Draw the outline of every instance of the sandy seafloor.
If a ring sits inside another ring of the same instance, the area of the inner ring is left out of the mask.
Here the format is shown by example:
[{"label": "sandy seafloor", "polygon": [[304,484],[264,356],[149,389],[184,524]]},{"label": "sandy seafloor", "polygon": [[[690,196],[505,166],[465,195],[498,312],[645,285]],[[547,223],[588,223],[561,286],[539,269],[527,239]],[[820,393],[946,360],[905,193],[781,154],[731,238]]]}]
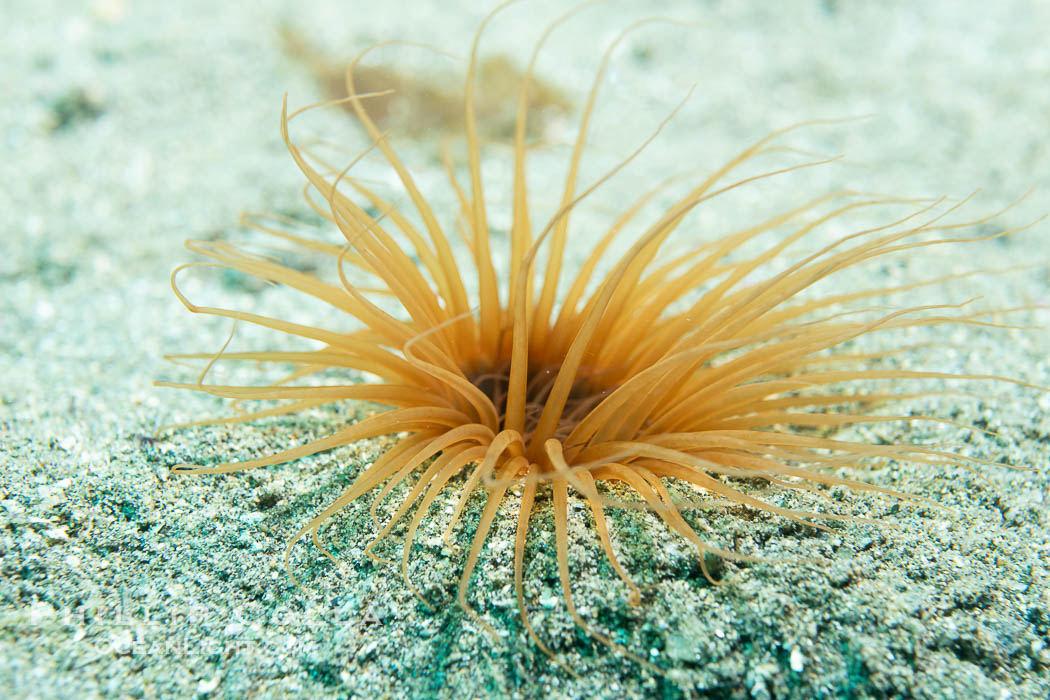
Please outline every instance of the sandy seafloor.
[{"label": "sandy seafloor", "polygon": [[[454,54],[449,70],[459,70],[487,3],[286,1],[141,3],[3,1],[0,199],[0,695],[7,697],[799,697],[1044,698],[1050,696],[1050,524],[1047,514],[1050,396],[994,381],[955,385],[978,396],[943,395],[886,412],[915,411],[987,427],[995,436],[932,424],[867,425],[837,431],[842,440],[943,443],[962,454],[1032,469],[884,464],[859,475],[866,481],[929,497],[943,508],[835,491],[846,513],[882,519],[883,526],[846,524],[826,534],[738,508],[712,508],[690,516],[711,525],[715,541],[764,558],[766,563],[720,567],[721,587],[706,584],[688,547],[636,510],[617,517],[616,543],[647,591],[643,605],[633,609],[600,552],[589,515],[573,506],[570,533],[575,600],[583,614],[667,671],[654,676],[575,629],[559,598],[549,509],[536,515],[526,576],[532,622],[578,678],[550,663],[522,633],[509,587],[513,507],[505,508],[470,589],[475,606],[504,636],[493,640],[454,605],[455,586],[468,532],[446,549],[425,532],[413,558],[413,578],[439,605],[433,612],[418,603],[393,567],[372,564],[361,551],[373,531],[365,498],[325,530],[342,572],[306,543],[293,551],[297,589],[283,567],[284,542],[383,449],[377,440],[251,473],[214,477],[172,477],[171,464],[258,456],[353,420],[353,406],[260,424],[191,429],[151,439],[158,426],[224,413],[216,398],[151,386],[157,377],[193,380],[194,372],[163,361],[164,352],[217,350],[229,323],[188,313],[173,296],[167,279],[174,265],[192,259],[181,243],[189,237],[244,240],[236,217],[249,209],[301,214],[300,177],[278,138],[281,94],[300,106],[321,95],[305,67],[282,52],[277,28],[291,24],[334,57],[391,37],[429,42]],[[863,120],[806,130],[786,143],[848,159],[743,194],[733,206],[705,208],[684,224],[679,246],[731,230],[803,197],[841,187],[911,196],[962,197],[981,187],[967,213],[990,213],[1034,188],[1027,201],[967,236],[1023,225],[1050,210],[1050,4],[1037,0],[992,3],[796,1],[599,3],[557,31],[539,65],[540,75],[580,100],[605,44],[642,15],[669,16],[692,23],[639,28],[616,53],[601,92],[585,181],[627,154],[695,83],[696,93],[656,142],[575,221],[570,258],[586,252],[600,223],[630,195],[675,171],[706,172],[773,128],[816,117],[871,116]],[[1022,268],[921,289],[891,301],[905,305],[981,299],[984,308],[1050,304],[1050,223],[1001,241],[921,249],[897,261],[840,274],[837,290],[906,282],[977,268]],[[906,366],[1001,375],[1050,386],[1050,315],[1031,310],[995,319],[1036,326],[1023,330],[946,327],[905,335],[894,342],[933,344],[897,360]],[[194,298],[273,315],[308,314],[288,291],[200,274],[186,277]],[[523,2],[495,20],[481,50],[506,52],[523,63],[537,34],[560,12],[559,3]],[[532,160],[537,211],[549,213],[576,120],[566,119],[546,134],[554,146]],[[392,137],[445,217],[455,213],[432,140]],[[345,145],[345,159],[364,145],[361,134],[340,113],[316,113],[297,126],[301,139],[325,138]],[[507,149],[484,151],[493,225],[506,225]],[[283,341],[241,326],[236,347],[278,347]],[[815,237],[842,235],[886,216],[872,212]],[[420,61],[420,53],[392,47],[384,61]],[[752,486],[754,493],[785,505],[807,502]],[[216,380],[253,380],[251,367]]]}]

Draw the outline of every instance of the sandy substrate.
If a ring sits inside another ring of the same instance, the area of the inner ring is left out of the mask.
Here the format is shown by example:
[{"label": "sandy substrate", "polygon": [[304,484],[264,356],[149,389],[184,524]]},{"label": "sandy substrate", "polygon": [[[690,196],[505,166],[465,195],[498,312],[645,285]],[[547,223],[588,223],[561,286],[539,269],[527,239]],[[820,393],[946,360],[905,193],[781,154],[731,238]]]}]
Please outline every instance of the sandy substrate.
[{"label": "sandy substrate", "polygon": [[[7,2],[0,114],[4,148],[0,187],[0,689],[9,697],[691,697],[813,697],[1046,698],[1050,693],[1050,520],[1047,515],[1050,395],[997,382],[957,385],[978,397],[941,396],[907,408],[994,431],[993,436],[944,425],[892,424],[842,429],[837,437],[869,441],[946,443],[960,454],[1026,468],[935,468],[894,463],[859,475],[869,482],[926,496],[944,508],[833,491],[849,513],[883,520],[884,526],[845,524],[826,534],[737,508],[696,511],[717,540],[767,562],[718,566],[724,586],[707,584],[690,549],[637,510],[615,517],[625,560],[648,587],[643,605],[633,609],[604,559],[582,505],[569,518],[575,601],[581,613],[668,672],[649,674],[576,629],[560,603],[550,510],[538,512],[526,576],[532,623],[579,678],[550,663],[522,632],[510,587],[514,508],[504,511],[472,585],[472,601],[502,636],[494,640],[454,605],[456,580],[470,534],[443,548],[438,521],[420,537],[411,573],[437,610],[420,605],[393,567],[374,564],[361,551],[374,533],[367,500],[353,504],[325,532],[341,571],[306,543],[293,550],[294,585],[282,564],[286,540],[384,449],[382,440],[348,446],[291,464],[223,477],[174,477],[170,465],[250,458],[319,435],[355,419],[353,405],[250,426],[203,427],[152,437],[165,424],[224,414],[217,399],[151,386],[158,377],[193,381],[195,372],[163,361],[164,352],[218,350],[230,324],[191,315],[173,296],[168,279],[173,266],[191,259],[183,239],[250,240],[236,223],[244,210],[304,215],[300,177],[279,138],[278,115],[283,92],[296,107],[321,98],[309,68],[283,51],[279,29],[293,27],[325,55],[346,58],[375,41],[396,38],[427,42],[454,54],[444,59],[410,47],[390,47],[377,61],[460,70],[485,7],[458,3],[150,2]],[[679,246],[727,232],[769,211],[836,188],[958,198],[982,189],[959,220],[994,212],[1034,188],[1029,198],[969,236],[1025,225],[1050,210],[1050,44],[1050,4],[1037,0],[990,3],[793,1],[776,3],[648,3],[647,13],[691,22],[642,26],[616,53],[601,91],[585,182],[627,155],[695,84],[693,96],[655,142],[577,218],[570,257],[580,258],[624,200],[672,173],[704,173],[775,128],[817,117],[869,117],[805,130],[785,144],[846,159],[697,213]],[[839,278],[840,290],[900,283],[978,268],[1010,271],[956,281],[892,300],[906,305],[959,302],[978,295],[987,309],[1050,304],[1046,222],[1003,240],[928,249]],[[1050,319],[1044,310],[994,317],[1028,329],[941,328],[897,340],[932,344],[899,362],[946,371],[995,374],[1050,387]],[[641,15],[626,2],[589,7],[555,34],[537,70],[579,105],[606,44]],[[313,314],[282,290],[219,275],[187,275],[186,290],[209,303],[285,317]],[[496,19],[481,48],[523,61],[560,3],[526,1]],[[553,119],[532,171],[538,210],[550,215],[576,120]],[[432,200],[450,222],[457,208],[438,160],[439,134],[396,142]],[[295,137],[336,141],[333,158],[347,162],[366,142],[345,116],[332,109],[306,116]],[[507,224],[508,148],[494,145],[485,153],[493,226]],[[241,327],[236,342],[243,348],[278,347],[284,340]],[[251,367],[218,376],[225,381],[253,381]],[[787,505],[806,502],[756,488],[756,494]],[[879,220],[860,218],[820,242]]]}]

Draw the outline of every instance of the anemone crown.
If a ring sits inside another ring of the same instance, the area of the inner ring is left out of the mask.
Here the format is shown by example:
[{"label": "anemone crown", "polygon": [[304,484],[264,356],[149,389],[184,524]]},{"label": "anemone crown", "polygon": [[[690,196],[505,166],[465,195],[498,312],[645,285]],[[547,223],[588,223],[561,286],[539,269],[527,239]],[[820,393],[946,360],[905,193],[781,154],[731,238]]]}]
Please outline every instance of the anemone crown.
[{"label": "anemone crown", "polygon": [[[444,536],[449,539],[474,492],[486,496],[459,581],[458,601],[467,611],[470,578],[503,502],[518,501],[513,558],[514,590],[525,628],[537,645],[551,653],[530,624],[522,585],[527,537],[540,490],[551,493],[559,579],[571,618],[603,642],[648,665],[583,619],[572,602],[567,531],[570,492],[587,504],[602,549],[633,604],[641,600],[641,590],[617,555],[616,537],[606,518],[609,508],[646,508],[697,549],[703,573],[714,581],[703,555],[750,559],[700,537],[683,514],[704,500],[715,498],[826,530],[827,520],[863,520],[823,502],[820,511],[787,509],[757,495],[741,480],[753,480],[820,498],[823,487],[838,486],[912,500],[919,498],[843,476],[832,469],[872,460],[901,460],[930,465],[957,464],[956,454],[918,445],[862,444],[829,436],[845,423],[949,420],[932,416],[870,415],[863,410],[872,404],[918,397],[893,388],[893,380],[1008,379],[905,369],[884,362],[907,347],[872,353],[851,352],[848,343],[869,333],[950,324],[997,325],[964,304],[887,310],[874,302],[892,293],[909,292],[944,280],[807,295],[816,283],[871,261],[933,245],[997,238],[1012,231],[972,238],[953,234],[993,219],[953,220],[962,205],[834,192],[757,222],[746,222],[678,257],[662,256],[661,249],[694,208],[744,186],[833,160],[802,160],[783,168],[739,177],[740,168],[781,147],[785,133],[819,123],[797,124],[762,138],[707,175],[647,225],[623,257],[606,261],[614,240],[670,182],[660,183],[628,205],[561,289],[573,214],[580,203],[639,154],[660,131],[662,124],[623,161],[585,188],[577,183],[596,96],[613,50],[630,28],[608,48],[585,100],[556,215],[538,227],[530,218],[526,161],[529,92],[536,58],[554,23],[536,46],[519,90],[512,147],[513,197],[505,279],[499,279],[481,171],[481,147],[474,109],[479,30],[471,52],[464,92],[468,186],[448,172],[460,205],[462,241],[447,234],[415,178],[369,115],[353,79],[361,54],[346,70],[346,100],[399,183],[410,208],[386,200],[351,170],[332,168],[290,138],[287,100],[281,114],[281,135],[308,184],[307,202],[343,238],[338,244],[299,234],[275,220],[246,217],[246,225],[327,258],[339,276],[331,282],[226,242],[188,241],[188,247],[211,262],[298,290],[357,320],[357,330],[339,331],[236,310],[196,305],[181,291],[172,275],[176,293],[189,310],[259,325],[314,342],[314,349],[178,355],[214,361],[251,361],[295,367],[288,379],[264,386],[161,383],[239,400],[282,400],[278,406],[212,422],[243,422],[345,401],[363,401],[389,407],[318,440],[256,459],[209,467],[178,465],[178,472],[220,473],[278,464],[370,437],[397,435],[394,445],[360,473],[343,494],[298,531],[288,547],[307,535],[334,561],[317,536],[321,526],[353,500],[372,493],[377,503],[396,491],[400,503],[366,550],[368,554],[407,517],[401,566],[406,582],[416,532],[439,496],[450,490],[459,496]],[[819,228],[843,221],[859,209],[907,207],[909,211],[810,252],[795,252]],[[296,382],[332,370],[365,372],[374,382],[312,385]],[[857,381],[890,383],[879,393],[850,393],[844,390]],[[469,251],[470,266],[457,265],[456,247]],[[667,485],[675,482],[695,499],[678,498]],[[758,253],[742,253],[755,241],[765,241]],[[994,464],[968,456],[970,465]]]}]

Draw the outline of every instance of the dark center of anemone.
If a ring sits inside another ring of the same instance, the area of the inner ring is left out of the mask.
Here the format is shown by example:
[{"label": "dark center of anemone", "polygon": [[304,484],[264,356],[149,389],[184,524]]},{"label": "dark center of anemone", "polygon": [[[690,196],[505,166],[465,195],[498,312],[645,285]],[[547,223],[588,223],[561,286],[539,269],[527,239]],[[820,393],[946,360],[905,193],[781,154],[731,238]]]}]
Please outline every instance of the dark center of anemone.
[{"label": "dark center of anemone", "polygon": [[[596,376],[590,376],[581,372],[584,376],[578,377],[573,385],[554,434],[555,439],[564,440],[581,420],[610,393],[611,388],[603,385]],[[530,367],[527,380],[525,414],[524,439],[527,444],[546,405],[557,376],[559,365],[549,365],[540,367]],[[502,424],[505,418],[507,393],[509,385],[509,366],[505,365],[497,368],[477,372],[470,377],[471,382],[485,393],[493,403]]]}]

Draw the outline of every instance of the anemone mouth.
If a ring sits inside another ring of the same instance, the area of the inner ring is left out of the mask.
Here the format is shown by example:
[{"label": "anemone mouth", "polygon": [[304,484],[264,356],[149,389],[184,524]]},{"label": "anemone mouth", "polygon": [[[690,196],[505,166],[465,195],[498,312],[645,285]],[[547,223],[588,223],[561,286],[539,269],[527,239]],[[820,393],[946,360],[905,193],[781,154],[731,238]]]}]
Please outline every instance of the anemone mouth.
[{"label": "anemone mouth", "polygon": [[[563,442],[569,437],[572,431],[587,414],[618,387],[603,380],[612,374],[608,369],[582,367],[570,389],[562,415],[550,437]],[[548,397],[555,384],[560,366],[556,364],[532,364],[526,376],[524,423],[520,434],[525,445],[529,446]],[[506,406],[511,379],[510,360],[506,359],[496,366],[466,374],[468,381],[484,393],[496,411],[500,426],[506,423]]]}]

